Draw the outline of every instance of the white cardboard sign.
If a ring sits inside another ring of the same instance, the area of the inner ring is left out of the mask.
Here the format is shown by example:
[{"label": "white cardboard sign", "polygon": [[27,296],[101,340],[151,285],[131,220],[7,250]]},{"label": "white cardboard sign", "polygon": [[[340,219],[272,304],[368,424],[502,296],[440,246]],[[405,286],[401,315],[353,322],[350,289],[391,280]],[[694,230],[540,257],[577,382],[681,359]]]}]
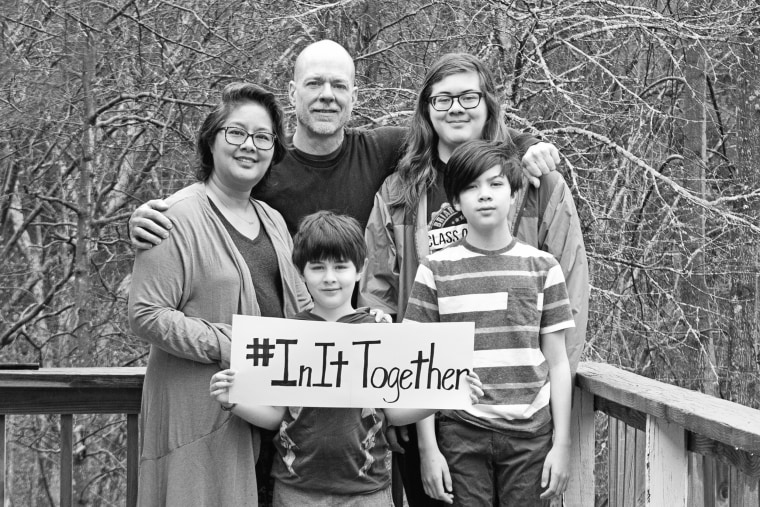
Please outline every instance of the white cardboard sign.
[{"label": "white cardboard sign", "polygon": [[474,331],[474,323],[390,324],[354,324],[309,321],[234,315],[232,327],[231,368],[238,371],[230,395],[230,402],[278,406],[465,409],[470,406],[469,389],[465,375],[472,370]]}]

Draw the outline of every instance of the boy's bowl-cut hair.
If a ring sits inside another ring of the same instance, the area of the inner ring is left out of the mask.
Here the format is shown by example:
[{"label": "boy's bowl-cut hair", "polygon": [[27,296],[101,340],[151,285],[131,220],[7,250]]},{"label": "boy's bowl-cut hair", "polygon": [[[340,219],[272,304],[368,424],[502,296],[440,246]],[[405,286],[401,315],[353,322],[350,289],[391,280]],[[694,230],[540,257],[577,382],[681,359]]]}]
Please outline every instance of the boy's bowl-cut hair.
[{"label": "boy's bowl-cut hair", "polygon": [[444,188],[448,201],[453,204],[458,201],[459,194],[471,183],[487,171],[498,164],[502,170],[501,174],[506,177],[510,185],[512,195],[523,187],[523,174],[520,156],[516,147],[510,140],[502,141],[495,141],[473,140],[458,146],[452,153],[447,165],[444,180]]},{"label": "boy's bowl-cut hair", "polygon": [[358,272],[363,268],[367,253],[363,232],[357,220],[349,216],[337,214],[329,211],[319,211],[304,217],[300,222],[298,230],[294,238],[294,244],[292,256],[293,263],[302,275],[307,263],[327,260],[340,261],[352,261]]}]

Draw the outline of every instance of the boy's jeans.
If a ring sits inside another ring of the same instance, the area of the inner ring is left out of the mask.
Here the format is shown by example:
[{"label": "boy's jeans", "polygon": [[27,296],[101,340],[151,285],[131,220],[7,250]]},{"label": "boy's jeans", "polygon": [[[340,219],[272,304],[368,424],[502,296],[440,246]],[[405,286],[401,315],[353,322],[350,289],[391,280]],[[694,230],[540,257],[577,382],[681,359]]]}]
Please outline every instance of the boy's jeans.
[{"label": "boy's jeans", "polygon": [[543,501],[538,497],[542,491],[540,484],[544,460],[552,446],[552,433],[528,438],[520,438],[471,425],[445,416],[438,421],[438,441],[440,449],[447,461],[453,484],[454,505],[470,507],[499,505],[503,506],[540,507],[549,506],[549,501]]}]

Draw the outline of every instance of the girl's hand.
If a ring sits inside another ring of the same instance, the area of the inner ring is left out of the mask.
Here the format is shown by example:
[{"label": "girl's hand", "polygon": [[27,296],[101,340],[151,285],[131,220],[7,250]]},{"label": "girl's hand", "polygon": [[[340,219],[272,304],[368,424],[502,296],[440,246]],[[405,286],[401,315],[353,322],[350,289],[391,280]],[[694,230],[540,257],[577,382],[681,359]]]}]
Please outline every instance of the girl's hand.
[{"label": "girl's hand", "polygon": [[476,373],[473,371],[466,376],[470,389],[470,398],[473,405],[479,404],[479,398],[484,397],[484,392],[482,388],[482,383]]},{"label": "girl's hand", "polygon": [[226,369],[216,373],[212,376],[210,384],[210,395],[218,401],[223,406],[229,406],[229,390],[234,381],[235,371],[230,369]]}]

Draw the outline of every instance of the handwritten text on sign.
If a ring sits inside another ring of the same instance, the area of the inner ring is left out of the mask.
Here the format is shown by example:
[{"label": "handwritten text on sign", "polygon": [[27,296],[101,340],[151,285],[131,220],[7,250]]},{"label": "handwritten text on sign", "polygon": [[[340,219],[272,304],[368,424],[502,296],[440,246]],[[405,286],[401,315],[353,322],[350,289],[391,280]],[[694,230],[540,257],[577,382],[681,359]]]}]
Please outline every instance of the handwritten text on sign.
[{"label": "handwritten text on sign", "polygon": [[230,396],[230,402],[277,406],[438,408],[449,409],[470,407],[469,390],[465,376],[472,368],[474,327],[472,323],[403,324],[352,324],[293,320],[235,315],[233,319],[231,367],[238,371]]}]

